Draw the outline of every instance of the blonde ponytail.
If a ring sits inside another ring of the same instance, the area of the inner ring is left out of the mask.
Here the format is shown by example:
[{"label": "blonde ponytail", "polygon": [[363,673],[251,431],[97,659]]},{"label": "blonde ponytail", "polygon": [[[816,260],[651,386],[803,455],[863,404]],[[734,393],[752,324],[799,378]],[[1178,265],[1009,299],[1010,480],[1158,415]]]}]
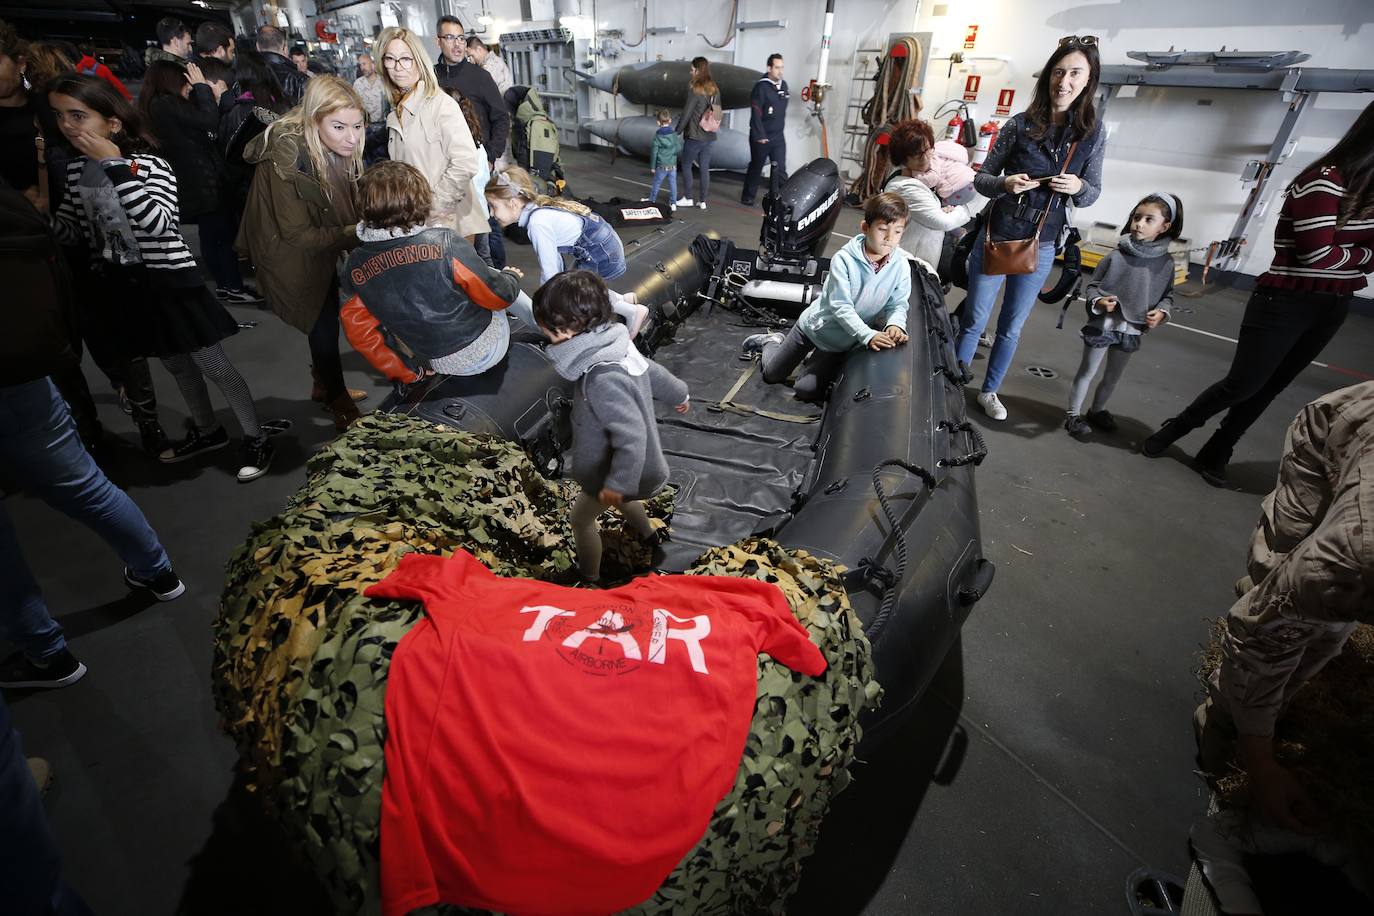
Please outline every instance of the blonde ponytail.
[{"label": "blonde ponytail", "polygon": [[517,166],[509,166],[502,172],[492,176],[484,190],[484,195],[490,198],[510,200],[520,199],[535,206],[562,210],[580,216],[592,215],[592,210],[582,204],[571,199],[555,198],[539,193],[531,177],[527,171]]}]

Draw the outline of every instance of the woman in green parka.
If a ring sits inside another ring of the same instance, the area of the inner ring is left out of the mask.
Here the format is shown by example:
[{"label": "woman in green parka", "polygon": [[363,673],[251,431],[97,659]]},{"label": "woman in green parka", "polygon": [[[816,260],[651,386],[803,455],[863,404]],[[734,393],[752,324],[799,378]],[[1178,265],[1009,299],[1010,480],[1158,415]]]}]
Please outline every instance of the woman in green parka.
[{"label": "woman in green parka", "polygon": [[286,323],[308,335],[313,377],[312,399],[323,402],[334,415],[336,429],[343,430],[360,415],[354,402],[366,396],[364,392],[347,390],[343,378],[339,344],[338,262],[342,254],[357,245],[355,199],[362,163],[365,118],[362,100],[348,83],[334,76],[319,76],[309,81],[302,103],[272,124],[246,147],[244,159],[256,167],[239,233],[237,249],[249,255],[255,266],[259,288],[274,312]]}]

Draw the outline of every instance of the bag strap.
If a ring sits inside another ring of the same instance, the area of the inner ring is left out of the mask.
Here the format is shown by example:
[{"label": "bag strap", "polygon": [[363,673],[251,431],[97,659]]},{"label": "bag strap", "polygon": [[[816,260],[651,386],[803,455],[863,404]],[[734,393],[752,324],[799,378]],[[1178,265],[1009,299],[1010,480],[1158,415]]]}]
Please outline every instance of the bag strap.
[{"label": "bag strap", "polygon": [[[1035,237],[1037,241],[1047,219],[1053,200],[1053,192],[1051,192],[1051,197],[1046,203],[1036,229]],[[1076,140],[1071,146],[1058,174],[1059,175],[1064,175],[1079,144]]]}]

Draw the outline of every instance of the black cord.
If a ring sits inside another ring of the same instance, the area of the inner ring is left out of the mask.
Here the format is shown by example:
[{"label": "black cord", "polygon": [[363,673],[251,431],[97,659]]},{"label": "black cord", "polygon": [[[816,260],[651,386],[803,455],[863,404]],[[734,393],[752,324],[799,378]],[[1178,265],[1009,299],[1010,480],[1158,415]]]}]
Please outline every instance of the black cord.
[{"label": "black cord", "polygon": [[928,470],[901,459],[889,459],[878,464],[873,470],[872,483],[881,509],[888,523],[893,541],[896,558],[895,568],[890,574],[880,575],[875,571],[881,569],[872,558],[864,558],[859,565],[867,567],[872,577],[885,579],[884,597],[878,613],[867,631],[870,641],[876,643],[893,610],[905,571],[907,556],[905,537],[898,520],[889,503],[881,481],[881,472],[886,467],[897,466],[920,478],[932,491],[937,483],[936,479]]}]

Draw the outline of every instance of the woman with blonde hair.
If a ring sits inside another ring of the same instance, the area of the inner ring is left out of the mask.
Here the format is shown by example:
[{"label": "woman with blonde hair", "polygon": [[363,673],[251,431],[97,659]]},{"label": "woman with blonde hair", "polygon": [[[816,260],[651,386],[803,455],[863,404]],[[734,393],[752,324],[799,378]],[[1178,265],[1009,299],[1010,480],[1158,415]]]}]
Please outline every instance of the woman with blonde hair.
[{"label": "woman with blonde hair", "polygon": [[[709,189],[709,173],[712,145],[718,138],[719,113],[718,108],[720,96],[718,87],[711,76],[708,59],[696,56],[691,63],[689,90],[675,130],[684,140],[679,166],[683,197],[676,201],[677,206],[692,206],[694,202],[691,172],[694,163],[699,172],[699,194],[695,204],[701,209],[706,209]],[[715,118],[715,129],[703,124],[708,114]]]},{"label": "woman with blonde hair", "polygon": [[393,109],[387,118],[389,158],[415,166],[429,183],[434,195],[431,223],[452,228],[469,240],[490,230],[480,202],[473,189],[473,180],[479,169],[477,149],[460,105],[440,87],[432,64],[418,36],[406,28],[391,27],[383,30],[374,46],[380,55],[378,62]]},{"label": "woman with blonde hair", "polygon": [[309,81],[300,104],[274,122],[245,148],[244,159],[255,168],[236,248],[250,256],[256,268],[260,291],[279,318],[308,335],[314,382],[311,399],[322,401],[333,414],[337,430],[342,430],[360,415],[354,403],[367,395],[345,388],[339,349],[339,305],[337,267],[340,256],[358,244],[356,204],[357,183],[361,175],[365,117],[362,99],[344,79],[322,74]]},{"label": "woman with blonde hair", "polygon": [[[564,253],[573,256],[573,269],[587,269],[608,281],[624,275],[626,268],[623,244],[611,226],[587,207],[575,201],[539,194],[528,172],[513,165],[492,178],[486,186],[485,196],[494,220],[503,227],[518,223],[528,234],[541,268],[540,285],[565,270]],[[647,308],[612,291],[612,309],[626,320],[632,338],[638,333],[648,313]],[[510,311],[533,328],[533,315],[520,303],[515,303]]]}]

